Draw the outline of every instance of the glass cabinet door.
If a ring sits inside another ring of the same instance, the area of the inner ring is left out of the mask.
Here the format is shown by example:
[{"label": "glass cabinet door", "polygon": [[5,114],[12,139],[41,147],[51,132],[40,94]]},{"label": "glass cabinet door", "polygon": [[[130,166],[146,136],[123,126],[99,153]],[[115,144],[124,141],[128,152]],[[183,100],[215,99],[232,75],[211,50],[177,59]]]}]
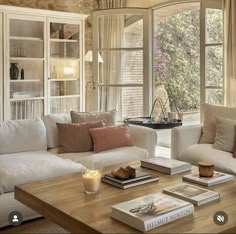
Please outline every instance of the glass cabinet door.
[{"label": "glass cabinet door", "polygon": [[7,102],[5,106],[6,119],[22,119],[38,117],[44,115],[44,90],[45,56],[45,24],[43,20],[37,17],[23,18],[17,15],[7,15],[7,26],[8,32],[7,39],[7,67],[6,71],[7,79],[7,87],[6,85],[7,93],[6,98]]},{"label": "glass cabinet door", "polygon": [[50,113],[56,113],[67,112],[71,110],[80,110],[80,88],[81,68],[82,68],[80,59],[81,55],[80,32],[80,24],[73,24],[62,22],[55,22],[51,21],[49,28],[50,33],[49,52],[49,72],[50,90],[49,88],[50,96]]}]

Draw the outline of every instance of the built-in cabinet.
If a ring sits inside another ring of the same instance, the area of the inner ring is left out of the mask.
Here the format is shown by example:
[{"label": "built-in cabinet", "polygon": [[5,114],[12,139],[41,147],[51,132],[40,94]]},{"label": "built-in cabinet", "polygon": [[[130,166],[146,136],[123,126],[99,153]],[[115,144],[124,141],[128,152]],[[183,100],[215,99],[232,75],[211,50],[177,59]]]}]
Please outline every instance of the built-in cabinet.
[{"label": "built-in cabinet", "polygon": [[2,41],[3,47],[1,63],[0,67],[3,71],[1,79],[1,83],[3,90],[1,97],[1,103],[3,107],[3,119],[21,119],[37,117],[51,113],[56,113],[67,112],[71,110],[83,111],[84,107],[83,89],[84,83],[84,21],[87,15],[59,12],[0,6],[2,10],[0,22],[1,23],[0,36],[2,30]]}]

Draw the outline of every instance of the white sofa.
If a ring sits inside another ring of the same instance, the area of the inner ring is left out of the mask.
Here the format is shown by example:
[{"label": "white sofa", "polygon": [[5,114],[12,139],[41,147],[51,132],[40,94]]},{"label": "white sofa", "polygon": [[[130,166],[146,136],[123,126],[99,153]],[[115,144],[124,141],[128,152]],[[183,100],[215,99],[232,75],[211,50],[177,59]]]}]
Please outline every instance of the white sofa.
[{"label": "white sofa", "polygon": [[[130,125],[130,130],[132,141],[135,146],[119,148],[98,153],[91,152],[79,153],[57,154],[58,140],[56,122],[67,123],[71,122],[70,114],[53,114],[55,115],[46,116],[41,119],[17,121],[0,122],[0,183],[1,181],[1,169],[13,174],[10,179],[18,184],[23,181],[24,183],[41,179],[79,171],[82,165],[83,159],[89,156],[93,159],[97,159],[101,161],[104,166],[113,165],[130,161],[143,159],[149,156],[154,156],[157,139],[156,133],[153,129],[132,125]],[[14,199],[14,192],[7,192],[0,195],[0,228],[9,225],[8,218],[8,214],[13,211],[18,211],[22,213],[24,221],[41,216],[35,212]],[[48,172],[47,167],[53,163],[54,170]],[[36,173],[38,167],[44,167],[40,172],[40,174]],[[56,165],[61,170],[56,170]]]},{"label": "white sofa", "polygon": [[183,126],[172,129],[171,134],[171,158],[189,162],[194,165],[197,165],[199,161],[207,160],[211,161],[215,164],[215,169],[223,172],[236,175],[236,159],[234,159],[232,153],[214,149],[212,148],[212,144],[199,144],[199,141],[202,134],[202,125],[193,125],[191,126]]}]

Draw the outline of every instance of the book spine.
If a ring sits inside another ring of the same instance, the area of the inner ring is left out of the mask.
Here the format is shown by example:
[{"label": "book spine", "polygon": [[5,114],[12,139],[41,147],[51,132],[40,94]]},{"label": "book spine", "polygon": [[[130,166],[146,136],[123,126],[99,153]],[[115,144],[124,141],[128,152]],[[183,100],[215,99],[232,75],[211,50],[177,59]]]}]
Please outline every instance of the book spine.
[{"label": "book spine", "polygon": [[147,221],[144,223],[145,227],[145,231],[148,231],[163,225],[174,221],[190,215],[193,214],[194,210],[193,204],[173,211],[155,218],[156,219],[154,219]]}]

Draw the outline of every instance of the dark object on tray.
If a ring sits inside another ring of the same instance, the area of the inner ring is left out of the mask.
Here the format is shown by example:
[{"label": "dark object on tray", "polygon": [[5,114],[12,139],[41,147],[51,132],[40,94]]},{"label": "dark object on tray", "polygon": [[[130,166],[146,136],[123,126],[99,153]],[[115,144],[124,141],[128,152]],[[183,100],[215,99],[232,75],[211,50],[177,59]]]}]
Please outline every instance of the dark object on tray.
[{"label": "dark object on tray", "polygon": [[126,179],[135,178],[136,176],[136,169],[129,166],[128,166],[125,168],[121,167],[117,170],[116,171],[112,171],[112,175],[118,178],[122,179]]},{"label": "dark object on tray", "polygon": [[155,129],[170,129],[175,127],[182,126],[182,122],[178,120],[177,122],[169,122],[157,123],[153,122],[151,117],[138,117],[136,118],[129,118],[124,120],[124,123],[138,125],[147,127]]}]

